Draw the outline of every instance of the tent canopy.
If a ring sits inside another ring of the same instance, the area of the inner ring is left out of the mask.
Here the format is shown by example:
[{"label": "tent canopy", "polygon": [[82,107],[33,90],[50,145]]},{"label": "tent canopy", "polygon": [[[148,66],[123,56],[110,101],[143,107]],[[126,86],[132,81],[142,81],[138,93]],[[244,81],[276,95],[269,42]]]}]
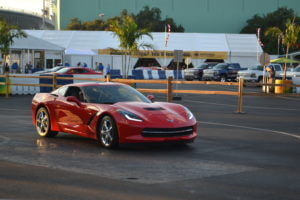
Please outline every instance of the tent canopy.
[{"label": "tent canopy", "polygon": [[31,35],[27,34],[27,37],[25,38],[14,38],[14,41],[11,47],[11,49],[23,49],[42,50],[48,50],[59,51],[63,51],[64,49],[64,48],[57,45],[44,40],[39,38],[37,38]]},{"label": "tent canopy", "polygon": [[[255,34],[226,34],[204,33],[171,33],[168,40],[167,46],[165,46],[165,33],[161,32],[152,32],[153,40],[148,37],[143,37],[138,43],[150,43],[154,48],[154,50],[161,51],[172,51],[176,49],[186,51],[220,52],[226,52],[227,54],[234,53],[239,53],[240,56],[252,56],[263,52],[261,47],[257,44],[257,38]],[[91,51],[101,49],[119,49],[119,40],[112,32],[106,31],[69,31],[47,30],[25,30],[26,33],[62,47],[66,49],[87,50]],[[141,48],[140,50],[145,50]]]},{"label": "tent canopy", "polygon": [[295,60],[283,57],[275,59],[274,59],[269,62],[276,63],[300,63],[300,61]]},{"label": "tent canopy", "polygon": [[68,55],[88,55],[92,56],[93,55],[97,55],[94,51],[90,50],[86,50],[74,49],[69,48],[65,50],[65,54]]}]

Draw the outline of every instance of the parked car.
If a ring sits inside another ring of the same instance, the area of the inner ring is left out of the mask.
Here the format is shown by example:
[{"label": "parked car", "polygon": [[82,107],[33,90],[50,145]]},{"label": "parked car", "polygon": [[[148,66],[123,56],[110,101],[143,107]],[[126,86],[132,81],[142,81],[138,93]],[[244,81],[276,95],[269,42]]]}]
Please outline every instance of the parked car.
[{"label": "parked car", "polygon": [[229,80],[232,81],[236,81],[238,71],[247,69],[245,68],[241,68],[239,63],[219,63],[211,69],[207,69],[203,70],[203,75],[202,79],[205,80],[212,80],[225,82]]},{"label": "parked car", "polygon": [[55,72],[65,67],[63,66],[55,66],[57,67],[53,67],[53,68],[40,71],[34,72],[34,74],[42,74]]},{"label": "parked car", "polygon": [[[287,78],[292,79],[290,78],[296,77],[300,77],[300,66],[299,64],[296,68],[292,69],[291,70],[286,72],[286,74]],[[283,72],[279,75],[283,76]]]},{"label": "parked car", "polygon": [[[259,65],[253,67],[246,69],[248,70],[243,70],[238,72],[238,78],[240,77],[244,79],[244,81],[251,82],[262,82],[263,78],[263,66]],[[273,64],[273,63],[267,66],[268,67],[273,67],[273,68],[275,71],[275,77],[279,78],[280,77],[283,70],[281,65],[279,64]],[[268,76],[268,72],[265,72],[265,76]]]},{"label": "parked car", "polygon": [[203,72],[203,70],[210,68],[217,64],[218,63],[202,63],[202,64],[198,66],[193,68],[189,68],[184,70],[184,79],[189,81],[194,80],[202,80]]},{"label": "parked car", "polygon": [[145,67],[141,66],[134,69],[137,70],[150,70],[148,71],[157,70],[162,70],[162,68],[160,67],[155,66],[151,67]]},{"label": "parked car", "polygon": [[57,74],[67,74],[71,75],[76,74],[103,74],[102,72],[97,72],[89,68],[79,67],[65,67],[55,72],[51,72]]},{"label": "parked car", "polygon": [[191,112],[185,107],[179,104],[162,102],[152,102],[153,96],[146,97],[135,89],[127,85],[119,83],[80,83],[66,85],[50,93],[37,93],[32,100],[32,120],[38,134],[42,137],[54,137],[60,132],[65,132],[91,138],[97,140],[106,148],[112,148],[117,146],[121,143],[165,142],[177,142],[188,143],[193,141],[197,136],[197,121]]}]

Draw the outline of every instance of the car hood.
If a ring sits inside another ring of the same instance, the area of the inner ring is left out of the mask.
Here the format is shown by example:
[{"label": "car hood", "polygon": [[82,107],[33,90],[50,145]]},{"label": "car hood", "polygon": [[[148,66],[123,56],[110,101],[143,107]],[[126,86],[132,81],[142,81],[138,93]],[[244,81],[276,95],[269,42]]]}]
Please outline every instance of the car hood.
[{"label": "car hood", "polygon": [[249,70],[241,70],[237,72],[240,74],[244,74],[257,73],[261,72],[262,74],[262,71],[256,70],[251,70],[247,69]]},{"label": "car hood", "polygon": [[187,114],[187,112],[184,107],[178,104],[159,102],[152,103],[132,102],[120,102],[113,105],[117,110],[119,109],[128,111],[133,113],[140,117],[142,120],[143,118],[144,123],[149,123],[149,127],[155,124],[155,126],[160,125],[160,127],[178,127],[189,126],[195,123],[195,119],[189,120]]}]

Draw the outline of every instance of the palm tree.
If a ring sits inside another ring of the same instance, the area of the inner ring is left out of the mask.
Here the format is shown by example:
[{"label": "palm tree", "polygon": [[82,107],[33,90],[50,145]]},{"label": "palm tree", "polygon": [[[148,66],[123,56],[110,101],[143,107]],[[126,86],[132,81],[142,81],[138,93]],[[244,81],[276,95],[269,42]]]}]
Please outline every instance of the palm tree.
[{"label": "palm tree", "polygon": [[[151,34],[150,33],[147,29],[139,29],[138,25],[137,25],[132,17],[128,15],[124,15],[120,18],[112,19],[109,30],[113,32],[115,36],[117,36],[120,42],[119,46],[125,53],[125,65],[122,65],[123,74],[125,75],[125,78],[127,78],[130,66],[130,55],[135,52],[139,50],[139,48],[147,48],[152,49],[152,45],[150,44],[144,43],[138,44],[138,40],[142,39],[143,36],[147,36],[153,39]],[[128,63],[128,68],[126,65],[127,56],[129,56]]]},{"label": "palm tree", "polygon": [[[265,32],[265,36],[269,36],[269,35],[274,38],[279,38],[283,41],[282,42],[286,47],[286,58],[288,58],[289,50],[292,46],[296,44],[300,33],[300,26],[295,23],[295,18],[292,20],[289,19],[285,25],[285,30],[282,30],[277,27],[272,27],[266,30],[268,31]],[[284,69],[284,73],[283,80],[287,79],[286,78],[286,71],[287,67],[285,62]]]},{"label": "palm tree", "polygon": [[1,19],[0,20],[0,50],[3,56],[4,63],[5,63],[7,55],[9,54],[9,51],[10,47],[13,43],[14,38],[18,38],[27,37],[25,33],[16,26],[8,24],[7,22]]}]

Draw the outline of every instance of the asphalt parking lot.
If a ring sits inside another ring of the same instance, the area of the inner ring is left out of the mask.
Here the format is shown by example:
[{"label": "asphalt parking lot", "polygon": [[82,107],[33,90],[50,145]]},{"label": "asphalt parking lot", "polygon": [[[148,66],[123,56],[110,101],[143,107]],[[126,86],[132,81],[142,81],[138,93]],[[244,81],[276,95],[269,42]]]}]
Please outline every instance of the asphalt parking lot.
[{"label": "asphalt parking lot", "polygon": [[[117,150],[107,150],[103,148],[95,141],[68,134],[61,133],[55,138],[40,138],[36,133],[31,121],[31,102],[32,96],[14,96],[7,99],[0,96],[0,199],[175,199],[300,199],[300,97],[244,97],[244,114],[235,114],[237,97],[217,95],[194,95],[184,94],[181,101],[177,102],[190,108],[198,120],[198,139],[192,144],[186,145],[159,144],[143,145],[126,145]],[[165,96],[161,94],[155,94],[157,101],[165,101]],[[220,88],[212,85],[209,89],[236,90],[231,87]],[[199,86],[179,86],[195,89]],[[255,91],[259,88],[246,88]],[[156,86],[147,86],[151,88]]]}]

